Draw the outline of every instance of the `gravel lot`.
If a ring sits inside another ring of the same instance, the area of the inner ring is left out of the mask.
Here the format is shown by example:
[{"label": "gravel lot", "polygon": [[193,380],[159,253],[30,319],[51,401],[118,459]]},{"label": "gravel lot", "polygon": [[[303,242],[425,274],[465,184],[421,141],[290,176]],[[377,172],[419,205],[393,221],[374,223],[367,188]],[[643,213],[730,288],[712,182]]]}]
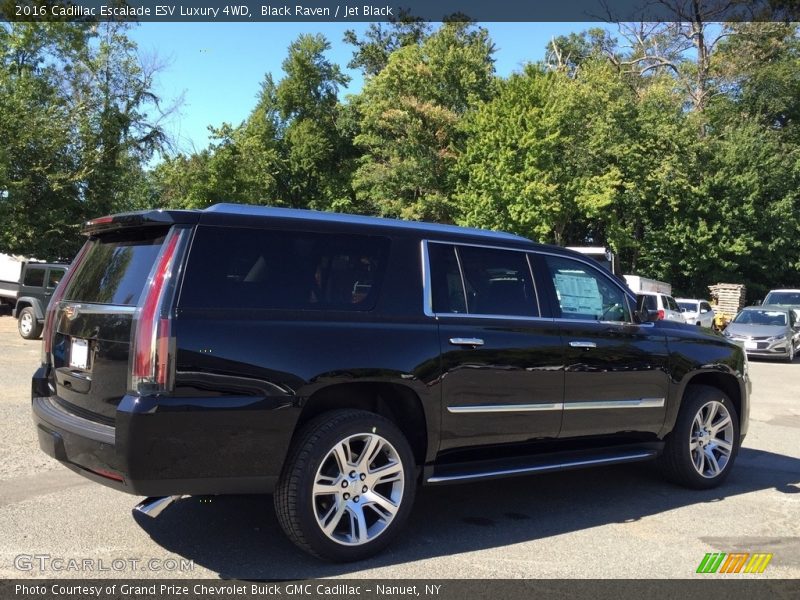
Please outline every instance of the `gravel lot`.
[{"label": "gravel lot", "polygon": [[[707,492],[688,491],[663,482],[649,464],[630,465],[420,491],[409,528],[385,554],[371,560],[351,565],[328,565],[307,557],[284,538],[274,517],[270,497],[249,496],[185,499],[154,519],[130,515],[137,498],[83,480],[39,451],[30,416],[30,376],[40,361],[40,343],[20,339],[13,318],[0,316],[0,559],[0,577],[83,577],[87,576],[253,578],[361,577],[374,578],[570,578],[691,577],[706,552],[771,552],[775,554],[763,577],[800,578],[800,363],[752,362],[754,386],[750,431],[729,481],[720,489]],[[19,570],[19,555],[45,555],[55,559],[89,559],[96,572],[40,570],[38,558],[29,570]],[[172,571],[172,560],[193,562],[192,570]],[[125,570],[112,570],[115,558],[125,561]]]}]

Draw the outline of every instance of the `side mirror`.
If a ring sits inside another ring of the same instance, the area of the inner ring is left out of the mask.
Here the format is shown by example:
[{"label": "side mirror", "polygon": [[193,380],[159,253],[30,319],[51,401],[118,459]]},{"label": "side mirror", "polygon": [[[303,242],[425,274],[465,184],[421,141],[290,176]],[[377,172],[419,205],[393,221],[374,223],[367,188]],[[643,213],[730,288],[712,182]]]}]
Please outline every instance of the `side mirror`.
[{"label": "side mirror", "polygon": [[636,309],[634,315],[636,322],[641,323],[654,322],[658,320],[658,311],[648,309],[645,304],[645,297],[641,296],[637,298]]}]

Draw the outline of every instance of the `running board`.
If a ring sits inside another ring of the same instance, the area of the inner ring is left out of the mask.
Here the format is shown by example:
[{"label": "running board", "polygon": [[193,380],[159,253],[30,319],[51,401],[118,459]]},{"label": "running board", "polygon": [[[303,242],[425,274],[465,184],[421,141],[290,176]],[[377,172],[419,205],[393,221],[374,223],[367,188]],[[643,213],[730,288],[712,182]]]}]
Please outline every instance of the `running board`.
[{"label": "running board", "polygon": [[588,453],[522,457],[504,461],[492,461],[484,463],[465,463],[454,465],[443,465],[435,466],[431,475],[427,477],[426,483],[433,485],[464,482],[550,472],[643,461],[654,459],[659,453],[659,448],[646,447],[642,448],[627,448],[623,450],[607,450],[602,452]]}]

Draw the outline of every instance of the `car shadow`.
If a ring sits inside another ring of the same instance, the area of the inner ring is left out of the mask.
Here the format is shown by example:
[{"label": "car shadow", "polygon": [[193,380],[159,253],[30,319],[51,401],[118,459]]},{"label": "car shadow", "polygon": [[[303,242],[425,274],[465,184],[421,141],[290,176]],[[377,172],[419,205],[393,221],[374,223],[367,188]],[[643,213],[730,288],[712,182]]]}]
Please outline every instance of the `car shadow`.
[{"label": "car shadow", "polygon": [[651,463],[645,463],[499,480],[492,482],[421,488],[405,531],[382,554],[362,562],[332,565],[315,559],[295,548],[282,532],[273,511],[271,496],[243,496],[191,497],[176,503],[155,519],[134,512],[135,521],[160,546],[217,573],[223,579],[302,579],[345,575],[361,571],[443,555],[463,553],[550,537],[610,523],[631,522],[680,507],[710,502],[763,489],[772,489],[789,494],[800,493],[800,459],[743,447],[728,481],[717,489],[705,491],[688,490],[665,482]]}]

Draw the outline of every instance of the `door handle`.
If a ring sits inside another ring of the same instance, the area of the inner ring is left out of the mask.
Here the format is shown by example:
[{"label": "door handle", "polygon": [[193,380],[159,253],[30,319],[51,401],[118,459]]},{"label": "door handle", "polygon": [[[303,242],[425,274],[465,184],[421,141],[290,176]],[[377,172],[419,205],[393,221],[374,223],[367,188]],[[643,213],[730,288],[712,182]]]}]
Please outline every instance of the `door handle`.
[{"label": "door handle", "polygon": [[596,343],[587,341],[570,341],[569,343],[570,347],[587,349],[596,348]]},{"label": "door handle", "polygon": [[484,340],[477,338],[461,338],[457,337],[455,338],[450,338],[449,340],[450,344],[454,345],[467,346],[480,346],[484,345]]}]

